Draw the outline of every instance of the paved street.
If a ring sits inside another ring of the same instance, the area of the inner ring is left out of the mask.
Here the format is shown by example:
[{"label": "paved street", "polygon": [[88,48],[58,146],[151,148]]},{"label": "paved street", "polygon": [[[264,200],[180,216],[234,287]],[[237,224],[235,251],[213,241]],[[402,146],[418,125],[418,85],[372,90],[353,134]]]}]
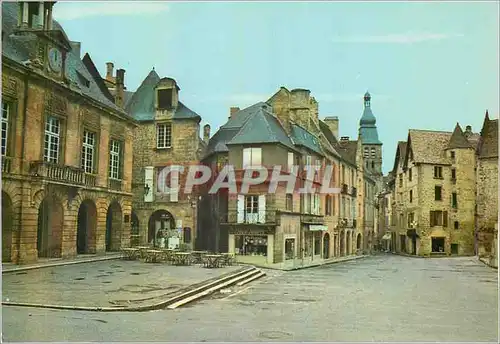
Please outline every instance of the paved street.
[{"label": "paved street", "polygon": [[163,310],[144,313],[91,313],[3,307],[3,339],[7,341],[237,341],[489,341],[497,341],[498,305],[497,272],[470,258],[451,258],[423,259],[386,255],[381,255],[353,261],[291,272],[269,271],[268,276],[232,294],[225,294],[173,311]]},{"label": "paved street", "polygon": [[97,307],[128,306],[138,306],[154,303],[163,300],[187,287],[241,268],[236,266],[217,269],[207,269],[201,268],[197,265],[187,266],[173,266],[165,264],[152,264],[139,261],[109,260],[97,262],[62,266],[2,274],[2,300],[14,302],[57,305]]}]

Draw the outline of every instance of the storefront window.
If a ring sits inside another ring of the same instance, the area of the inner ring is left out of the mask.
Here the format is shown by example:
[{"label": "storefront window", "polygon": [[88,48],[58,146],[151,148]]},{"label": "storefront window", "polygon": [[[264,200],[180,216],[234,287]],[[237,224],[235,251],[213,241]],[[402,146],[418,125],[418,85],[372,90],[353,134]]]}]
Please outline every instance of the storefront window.
[{"label": "storefront window", "polygon": [[235,253],[239,255],[264,256],[267,256],[267,236],[255,236],[239,235],[235,235]]}]

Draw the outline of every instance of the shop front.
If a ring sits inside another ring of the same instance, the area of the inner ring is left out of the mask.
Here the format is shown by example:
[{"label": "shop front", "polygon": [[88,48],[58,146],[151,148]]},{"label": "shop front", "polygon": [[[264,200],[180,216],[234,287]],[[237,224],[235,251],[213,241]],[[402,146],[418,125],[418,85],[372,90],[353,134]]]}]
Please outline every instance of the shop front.
[{"label": "shop front", "polygon": [[235,254],[238,261],[246,263],[267,264],[272,264],[274,261],[274,231],[268,230],[234,229],[229,229],[229,252]]},{"label": "shop front", "polygon": [[321,259],[323,250],[322,241],[323,235],[328,231],[328,227],[324,225],[308,225],[306,230],[304,234],[304,258],[310,258],[314,260],[317,259]]}]

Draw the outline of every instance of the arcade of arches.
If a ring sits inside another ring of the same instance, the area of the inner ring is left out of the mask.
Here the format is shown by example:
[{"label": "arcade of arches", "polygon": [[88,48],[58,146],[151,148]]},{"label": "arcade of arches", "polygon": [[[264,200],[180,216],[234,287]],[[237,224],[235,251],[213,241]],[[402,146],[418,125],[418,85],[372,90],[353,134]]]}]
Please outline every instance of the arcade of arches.
[{"label": "arcade of arches", "polygon": [[42,192],[35,193],[36,198],[20,207],[16,207],[10,195],[15,193],[2,190],[2,262],[11,262],[21,264],[35,262],[39,259],[54,258],[69,258],[79,254],[95,254],[107,251],[119,251],[121,247],[128,247],[130,243],[130,222],[130,215],[124,215],[123,207],[129,207],[131,202],[127,199],[120,202],[116,200],[111,202],[106,198],[85,197],[77,196],[81,199],[73,204],[64,199],[65,192]]}]

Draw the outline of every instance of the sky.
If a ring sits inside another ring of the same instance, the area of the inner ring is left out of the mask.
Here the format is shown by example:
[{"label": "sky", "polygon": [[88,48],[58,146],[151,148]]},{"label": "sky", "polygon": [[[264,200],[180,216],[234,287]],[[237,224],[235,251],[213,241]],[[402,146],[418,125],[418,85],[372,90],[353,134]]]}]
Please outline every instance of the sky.
[{"label": "sky", "polygon": [[363,95],[368,90],[372,96],[372,110],[377,119],[379,137],[383,144],[383,169],[386,174],[392,167],[398,141],[407,139],[408,129],[420,129],[452,131],[457,123],[472,126],[474,132],[480,132],[487,108],[491,117],[499,118],[499,5],[498,1],[484,2],[173,2],[59,2],[54,6],[54,16],[63,26],[70,40],[81,42],[82,56],[88,52],[104,77],[106,61],[114,62],[115,68],[125,68],[125,83],[128,90],[135,91],[153,67],[161,77],[173,77],[180,86],[180,100],[204,119],[201,124],[210,123],[213,134],[228,119],[230,106],[245,107],[270,98],[280,87],[309,89],[319,103],[319,117],[339,116],[340,136],[357,137],[359,120],[363,110]]}]

